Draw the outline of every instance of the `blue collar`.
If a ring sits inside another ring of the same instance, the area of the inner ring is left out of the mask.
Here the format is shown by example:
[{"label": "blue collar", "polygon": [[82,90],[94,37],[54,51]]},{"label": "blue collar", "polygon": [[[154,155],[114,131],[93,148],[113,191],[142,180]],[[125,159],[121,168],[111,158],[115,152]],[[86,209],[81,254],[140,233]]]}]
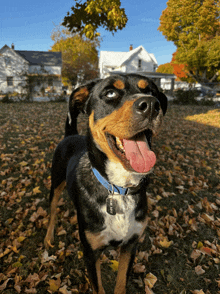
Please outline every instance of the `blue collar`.
[{"label": "blue collar", "polygon": [[92,168],[94,174],[98,180],[106,189],[112,193],[116,192],[122,195],[126,195],[128,190],[128,188],[124,188],[119,186],[114,185],[110,183],[103,177],[102,176],[95,168]]}]

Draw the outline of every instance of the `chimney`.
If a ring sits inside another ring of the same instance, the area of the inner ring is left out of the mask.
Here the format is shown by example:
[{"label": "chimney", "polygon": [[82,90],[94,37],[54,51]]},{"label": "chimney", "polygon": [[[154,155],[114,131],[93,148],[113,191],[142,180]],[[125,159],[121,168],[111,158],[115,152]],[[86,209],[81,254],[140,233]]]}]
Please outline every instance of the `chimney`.
[{"label": "chimney", "polygon": [[13,42],[11,45],[11,49],[13,49],[14,51],[15,47]]},{"label": "chimney", "polygon": [[129,48],[129,51],[133,50],[133,45],[131,44]]}]

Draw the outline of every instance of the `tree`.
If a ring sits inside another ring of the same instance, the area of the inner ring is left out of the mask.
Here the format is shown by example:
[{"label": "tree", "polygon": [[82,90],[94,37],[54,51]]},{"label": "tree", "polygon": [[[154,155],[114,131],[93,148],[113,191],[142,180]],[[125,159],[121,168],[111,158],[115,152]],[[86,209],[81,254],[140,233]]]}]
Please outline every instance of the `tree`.
[{"label": "tree", "polygon": [[173,74],[176,76],[176,80],[179,81],[184,81],[189,83],[193,83],[193,79],[188,75],[187,65],[185,64],[181,64],[176,61],[176,56],[177,52],[174,52],[173,55],[172,59],[170,63],[166,63],[161,65],[157,68],[157,72],[162,73]]},{"label": "tree", "polygon": [[127,17],[123,8],[121,8],[121,4],[120,0],[89,0],[82,4],[80,0],[75,0],[76,3],[75,6],[71,7],[72,12],[71,14],[68,12],[62,24],[69,29],[69,31],[83,35],[90,39],[94,39],[96,37],[100,34],[96,31],[100,26],[104,27],[109,31],[113,33],[124,28],[127,22]]},{"label": "tree", "polygon": [[98,77],[98,53],[97,48],[99,45],[99,41],[97,37],[92,40],[90,40],[77,34],[72,34],[65,28],[58,26],[52,33],[51,37],[54,42],[51,51],[57,51],[62,52],[62,64],[63,62],[62,71],[62,79],[63,83],[67,85],[69,84],[74,85],[78,82],[84,81],[96,78]]},{"label": "tree", "polygon": [[186,74],[198,82],[203,83],[211,82],[217,77],[220,66],[220,24],[219,20],[220,16],[220,6],[219,0],[203,0],[199,1],[189,0],[181,1],[183,0],[168,0],[166,9],[162,13],[160,20],[160,25],[158,29],[163,33],[168,41],[173,41],[177,48],[177,50],[175,58],[177,63],[186,65]]},{"label": "tree", "polygon": [[176,61],[176,58],[177,52],[174,52],[173,55],[171,62],[172,63],[170,63],[173,68],[173,74],[178,78],[175,80],[180,81],[184,81],[189,83],[193,83],[194,81],[192,77],[190,76],[187,68],[187,64],[181,64]]},{"label": "tree", "polygon": [[172,65],[170,64],[172,63],[167,63],[163,64],[159,66],[158,67],[156,71],[156,72],[161,73],[173,74],[175,72],[173,72],[174,70]]}]

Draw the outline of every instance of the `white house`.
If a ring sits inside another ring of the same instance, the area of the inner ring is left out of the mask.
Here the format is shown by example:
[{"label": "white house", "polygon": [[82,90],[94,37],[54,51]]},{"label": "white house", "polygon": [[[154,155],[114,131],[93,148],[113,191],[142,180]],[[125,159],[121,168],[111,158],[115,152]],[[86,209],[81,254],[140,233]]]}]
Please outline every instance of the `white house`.
[{"label": "white house", "polygon": [[158,64],[154,55],[155,54],[149,53],[145,50],[143,46],[140,46],[134,49],[131,44],[129,52],[100,51],[99,65],[100,73],[100,78],[104,78],[115,72],[130,73],[139,72],[137,73],[148,72],[155,72]]},{"label": "white house", "polygon": [[61,81],[62,59],[61,52],[25,51],[15,50],[13,43],[11,48],[5,44],[0,50],[0,92],[6,93],[9,92],[16,92],[21,93],[25,83],[25,79],[24,75],[27,74],[34,76],[41,75],[43,78],[43,86],[42,83],[42,79],[35,85],[35,89],[40,90],[42,87],[47,88],[48,86],[52,87],[58,91],[61,91],[62,85]]}]

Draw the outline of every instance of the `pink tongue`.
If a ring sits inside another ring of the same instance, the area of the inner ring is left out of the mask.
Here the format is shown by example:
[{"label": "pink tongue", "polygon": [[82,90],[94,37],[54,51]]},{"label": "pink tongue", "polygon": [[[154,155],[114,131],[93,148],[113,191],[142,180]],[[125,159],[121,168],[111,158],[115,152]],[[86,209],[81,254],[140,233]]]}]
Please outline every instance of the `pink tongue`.
[{"label": "pink tongue", "polygon": [[123,139],[123,146],[125,151],[126,157],[130,162],[131,167],[137,172],[142,173],[146,173],[150,171],[155,164],[156,162],[156,157],[153,151],[150,151],[150,150],[147,143],[145,138],[143,137],[141,138],[136,139],[138,140],[129,140]]}]

